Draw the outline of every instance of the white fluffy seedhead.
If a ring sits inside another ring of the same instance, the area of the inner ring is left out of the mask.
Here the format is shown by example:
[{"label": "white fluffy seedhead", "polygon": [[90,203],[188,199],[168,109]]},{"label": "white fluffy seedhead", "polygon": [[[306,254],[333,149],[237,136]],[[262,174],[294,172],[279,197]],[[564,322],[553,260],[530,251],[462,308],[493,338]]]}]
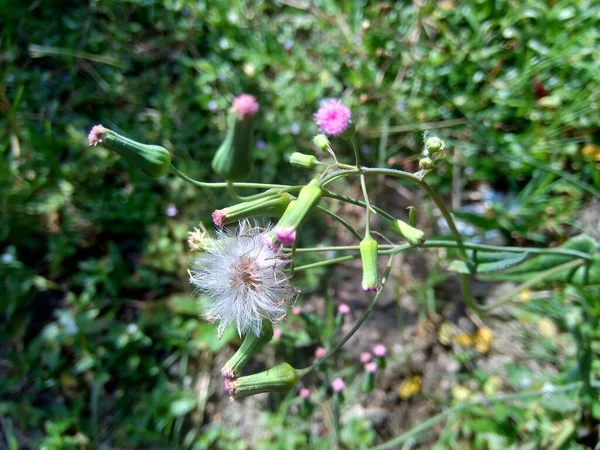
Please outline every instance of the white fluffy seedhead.
[{"label": "white fluffy seedhead", "polygon": [[207,296],[208,300],[202,307],[204,316],[210,321],[217,322],[219,336],[230,323],[235,322],[237,330],[240,336],[248,332],[260,335],[264,318],[274,323],[285,317],[285,308],[295,298],[295,292],[292,288],[284,271],[289,262],[282,254],[274,252],[268,245],[269,241],[262,237],[269,230],[252,225],[247,221],[241,221],[236,229],[217,230],[217,238],[212,246],[194,261],[190,273],[190,281],[196,288],[198,292]]}]

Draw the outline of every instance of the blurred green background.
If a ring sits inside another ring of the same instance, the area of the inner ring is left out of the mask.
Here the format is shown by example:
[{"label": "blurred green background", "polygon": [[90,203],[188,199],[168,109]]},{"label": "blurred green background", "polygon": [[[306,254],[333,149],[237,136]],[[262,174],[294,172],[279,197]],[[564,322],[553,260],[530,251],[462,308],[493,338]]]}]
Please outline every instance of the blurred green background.
[{"label": "blurred green background", "polygon": [[[431,129],[445,139],[450,150],[449,164],[431,177],[430,183],[451,203],[469,236],[522,245],[554,245],[583,230],[597,235],[600,185],[600,115],[598,109],[600,5],[594,1],[501,0],[392,2],[342,1],[203,1],[179,0],[1,1],[0,8],[0,448],[193,448],[333,448],[325,412],[299,413],[294,395],[229,406],[217,379],[219,355],[236,345],[231,335],[217,342],[213,326],[201,320],[185,274],[192,256],[186,246],[187,232],[201,220],[210,223],[210,211],[230,203],[222,192],[197,189],[172,176],[153,181],[113,153],[87,144],[87,132],[98,122],[139,141],[166,146],[180,169],[197,179],[216,180],[209,163],[223,136],[227,110],[233,97],[244,92],[255,94],[261,103],[253,181],[306,183],[310,175],[291,168],[286,159],[294,151],[311,152],[310,138],[318,131],[311,118],[323,98],[339,97],[352,108],[365,165],[384,164],[415,171],[424,130]],[[523,442],[550,449],[545,438],[559,434],[563,448],[588,448],[599,419],[563,402],[563,408],[476,413],[461,426],[438,431],[441,448],[516,448]],[[557,329],[547,337],[546,358],[558,352],[552,343],[569,327],[560,320],[577,309],[578,299],[599,294],[558,288],[523,312],[531,324],[548,315]],[[342,448],[367,448],[408,429],[411,423],[379,422],[359,413],[343,422]],[[440,294],[437,287],[445,278],[435,266],[402,292],[418,304],[418,326],[440,322],[435,307],[458,294]],[[413,375],[401,368],[380,391],[391,399],[386,413],[397,414],[410,402],[435,405],[428,414],[450,401],[421,394],[417,399],[404,399],[395,387]],[[279,359],[292,354],[307,361],[318,341],[292,329],[288,338],[270,349],[268,358]],[[459,352],[462,379],[476,392],[490,375]],[[553,364],[553,377],[573,369],[573,342],[567,340]],[[329,286],[321,271],[300,280],[306,292],[328,296]],[[266,431],[262,439],[244,436],[243,418],[252,413]],[[356,403],[369,407],[370,397],[346,396],[348,408]],[[332,241],[334,232],[316,229],[315,240]],[[520,361],[512,361],[507,381],[521,373]],[[430,232],[443,234],[432,219],[423,219]],[[334,143],[339,154],[350,154],[342,141]],[[352,352],[335,367],[349,368]],[[425,203],[420,212],[425,216],[433,209]],[[399,368],[406,355],[396,355]]]}]

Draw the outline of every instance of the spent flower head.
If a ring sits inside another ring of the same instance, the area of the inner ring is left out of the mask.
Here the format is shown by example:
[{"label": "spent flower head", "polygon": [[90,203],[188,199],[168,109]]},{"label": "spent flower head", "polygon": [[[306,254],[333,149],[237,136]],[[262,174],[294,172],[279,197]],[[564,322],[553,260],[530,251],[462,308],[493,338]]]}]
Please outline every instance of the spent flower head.
[{"label": "spent flower head", "polygon": [[350,125],[351,121],[351,112],[349,108],[341,103],[339,100],[331,99],[322,105],[317,111],[314,116],[315,121],[323,133],[334,136],[338,136],[344,133]]},{"label": "spent flower head", "polygon": [[263,318],[275,323],[285,317],[285,308],[295,294],[284,271],[289,262],[282,254],[275,253],[266,245],[262,235],[270,230],[251,225],[248,221],[241,221],[236,230],[218,230],[216,238],[208,249],[193,262],[190,281],[196,288],[198,292],[209,298],[203,306],[204,314],[207,319],[218,323],[219,335],[230,323],[235,322],[239,335],[251,332],[260,336]]}]

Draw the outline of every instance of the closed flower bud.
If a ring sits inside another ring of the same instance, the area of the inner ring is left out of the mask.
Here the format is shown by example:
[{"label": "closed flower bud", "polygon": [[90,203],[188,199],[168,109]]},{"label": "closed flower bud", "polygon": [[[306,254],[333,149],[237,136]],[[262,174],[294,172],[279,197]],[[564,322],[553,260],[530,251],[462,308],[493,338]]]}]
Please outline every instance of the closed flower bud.
[{"label": "closed flower bud", "polygon": [[252,151],[254,147],[254,130],[256,121],[256,117],[259,107],[254,97],[244,94],[235,99],[231,110],[228,117],[228,128],[226,137],[213,158],[212,163],[212,168],[218,175],[227,180],[232,181],[238,181],[246,179],[250,174],[253,168]]},{"label": "closed flower bud", "polygon": [[366,292],[375,292],[379,290],[379,279],[378,256],[378,243],[369,234],[360,242],[359,246],[363,270],[362,289]]},{"label": "closed flower bud", "polygon": [[330,146],[330,142],[325,134],[319,134],[314,137],[312,141],[316,148],[322,151],[327,151]]},{"label": "closed flower bud", "polygon": [[429,157],[424,157],[419,160],[419,167],[424,170],[428,170],[433,168],[434,166],[434,164],[431,158]]},{"label": "closed flower bud", "polygon": [[168,173],[170,168],[171,160],[169,151],[162,146],[144,144],[134,141],[105,128],[101,125],[95,125],[88,136],[89,144],[95,146],[99,144],[104,147],[114,151],[135,164],[140,167],[145,174],[152,178],[158,178]]},{"label": "closed flower bud", "polygon": [[425,141],[425,150],[429,155],[433,155],[436,153],[444,151],[445,145],[444,141],[438,137],[434,136],[432,137],[428,137]]},{"label": "closed flower bud", "polygon": [[261,350],[265,344],[269,342],[273,338],[274,332],[270,321],[265,320],[262,327],[260,337],[251,332],[245,334],[242,344],[236,352],[226,363],[221,370],[223,377],[231,379],[237,377],[243,368],[251,358]]},{"label": "closed flower bud", "polygon": [[294,152],[290,157],[289,161],[293,166],[303,168],[313,168],[315,167],[320,163],[314,155],[308,155],[297,152]]},{"label": "closed flower bud", "polygon": [[390,231],[397,235],[404,237],[412,246],[422,246],[426,239],[424,232],[418,229],[413,227],[401,220],[389,220],[388,223],[390,227]]},{"label": "closed flower bud", "polygon": [[293,245],[296,237],[296,230],[304,220],[311,209],[317,205],[323,195],[322,188],[317,184],[319,180],[313,180],[301,189],[295,202],[291,202],[281,218],[275,227],[274,232],[274,236],[278,241],[287,246]]},{"label": "closed flower bud", "polygon": [[227,224],[249,218],[259,216],[270,216],[274,217],[281,216],[284,212],[292,199],[290,195],[286,193],[281,193],[263,198],[245,202],[238,204],[219,210],[215,210],[212,214],[214,224],[220,228]]},{"label": "closed flower bud", "polygon": [[297,383],[301,376],[299,372],[290,365],[284,362],[266,371],[232,380],[226,379],[224,383],[225,390],[235,399],[237,399],[265,392],[284,392],[289,390]]}]

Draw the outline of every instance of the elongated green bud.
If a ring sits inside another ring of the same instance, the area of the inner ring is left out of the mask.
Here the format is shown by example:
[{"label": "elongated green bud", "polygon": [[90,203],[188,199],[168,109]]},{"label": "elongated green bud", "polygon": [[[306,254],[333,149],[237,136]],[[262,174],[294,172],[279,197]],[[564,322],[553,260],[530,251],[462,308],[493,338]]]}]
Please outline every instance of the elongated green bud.
[{"label": "elongated green bud", "polygon": [[228,360],[221,370],[223,377],[231,379],[237,377],[248,361],[264,347],[273,337],[273,329],[270,321],[264,320],[262,328],[261,335],[257,336],[251,332],[246,334],[241,345],[234,355]]},{"label": "elongated green bud", "polygon": [[277,241],[287,246],[291,246],[295,242],[297,229],[304,220],[312,208],[316,206],[322,197],[323,193],[321,188],[318,184],[318,180],[315,179],[301,189],[295,202],[291,202],[283,215],[275,227],[274,231],[274,235]]},{"label": "elongated green bud", "polygon": [[120,135],[111,130],[105,128],[101,125],[96,125],[91,130],[88,137],[89,144],[95,146],[99,144],[104,147],[114,151],[135,164],[140,167],[145,174],[152,178],[158,178],[168,173],[170,168],[171,160],[169,151],[163,147],[155,145],[149,145],[140,143]]},{"label": "elongated green bud", "polygon": [[246,94],[242,94],[234,100],[233,105],[228,117],[228,129],[226,137],[213,158],[212,163],[212,168],[218,175],[227,180],[234,181],[238,181],[246,179],[250,174],[253,168],[252,151],[254,147],[254,131],[256,120],[256,116],[259,106],[254,97]]},{"label": "elongated green bud", "polygon": [[212,214],[213,223],[220,228],[229,223],[235,222],[244,219],[259,216],[277,217],[282,215],[290,203],[292,197],[287,193],[280,193],[267,197],[245,202],[228,207],[220,210],[215,210]]},{"label": "elongated green bud", "polygon": [[224,389],[235,399],[237,399],[265,392],[284,392],[292,388],[300,379],[300,375],[297,370],[287,363],[284,362],[266,371],[232,380],[228,379],[224,380]]},{"label": "elongated green bud", "polygon": [[370,235],[366,235],[359,245],[363,272],[362,287],[363,291],[368,292],[375,292],[379,290],[379,279],[378,256],[378,243]]},{"label": "elongated green bud", "polygon": [[426,239],[424,232],[418,229],[413,227],[406,223],[401,220],[387,220],[390,227],[390,231],[398,235],[403,237],[413,246],[422,246]]},{"label": "elongated green bud", "polygon": [[313,168],[315,167],[320,163],[314,155],[308,155],[297,152],[294,152],[290,157],[289,161],[293,166],[303,168]]}]

